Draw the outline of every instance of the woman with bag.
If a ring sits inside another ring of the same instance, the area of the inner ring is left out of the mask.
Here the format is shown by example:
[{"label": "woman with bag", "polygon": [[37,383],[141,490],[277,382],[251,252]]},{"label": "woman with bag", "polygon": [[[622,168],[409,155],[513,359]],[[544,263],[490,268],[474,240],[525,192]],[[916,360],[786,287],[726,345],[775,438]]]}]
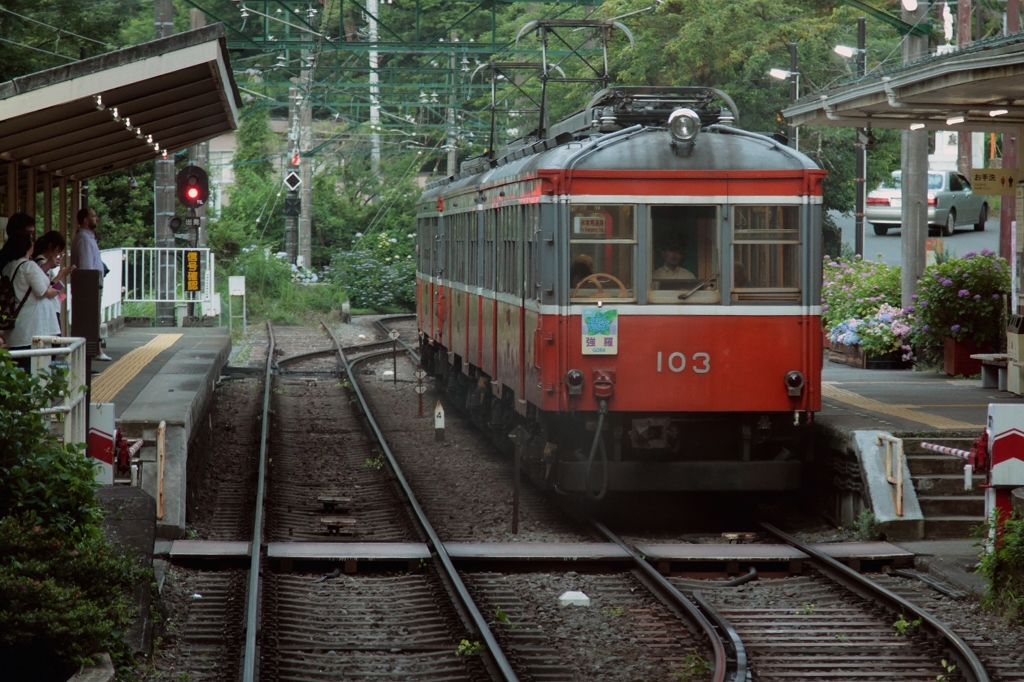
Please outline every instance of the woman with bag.
[{"label": "woman with bag", "polygon": [[[23,232],[12,236],[7,245],[14,254],[21,254],[5,267],[2,274],[12,282],[19,308],[13,329],[7,332],[6,341],[9,350],[24,350],[30,348],[33,336],[59,335],[60,330],[49,301],[59,295],[58,290],[52,287],[48,277],[38,265],[31,260],[33,249],[33,237],[28,233]],[[19,358],[16,363],[26,372],[31,370],[31,358]]]}]

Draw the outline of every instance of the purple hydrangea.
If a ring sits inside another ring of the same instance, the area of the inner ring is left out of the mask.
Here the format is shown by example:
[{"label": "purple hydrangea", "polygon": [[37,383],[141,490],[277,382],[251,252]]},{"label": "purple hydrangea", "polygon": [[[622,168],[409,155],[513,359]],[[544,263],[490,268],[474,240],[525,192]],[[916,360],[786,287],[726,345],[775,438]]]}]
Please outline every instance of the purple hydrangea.
[{"label": "purple hydrangea", "polygon": [[1000,294],[996,293],[994,293],[993,295],[992,293],[992,298],[996,300],[1000,299]]},{"label": "purple hydrangea", "polygon": [[943,278],[940,282],[942,286],[947,287],[952,286],[953,283],[951,279],[947,278]]},{"label": "purple hydrangea", "polygon": [[970,296],[970,294],[969,290],[965,289],[960,289],[962,290],[959,290],[957,295],[961,298]]},{"label": "purple hydrangea", "polygon": [[995,254],[994,252],[984,247],[981,251],[981,255],[984,256],[994,256]]},{"label": "purple hydrangea", "polygon": [[965,258],[969,258],[974,257],[978,255],[977,252],[970,251],[963,256]]},{"label": "purple hydrangea", "polygon": [[973,299],[976,300],[976,301],[981,299],[981,295],[979,294],[977,294],[973,296]]},{"label": "purple hydrangea", "polygon": [[950,327],[950,330],[955,333],[959,331],[961,327],[961,325],[957,324],[955,324]]},{"label": "purple hydrangea", "polygon": [[926,332],[930,330],[930,325],[924,324],[921,329],[924,332]]}]

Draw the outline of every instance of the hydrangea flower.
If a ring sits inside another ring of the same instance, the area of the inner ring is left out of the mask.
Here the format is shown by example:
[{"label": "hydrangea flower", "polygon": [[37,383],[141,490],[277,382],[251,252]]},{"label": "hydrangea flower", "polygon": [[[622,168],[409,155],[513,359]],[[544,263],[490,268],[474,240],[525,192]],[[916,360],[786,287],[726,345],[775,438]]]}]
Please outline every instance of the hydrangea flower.
[{"label": "hydrangea flower", "polygon": [[967,297],[971,295],[969,290],[965,289],[960,289],[962,290],[959,290],[957,295],[960,299],[961,298]]},{"label": "hydrangea flower", "polygon": [[961,325],[957,324],[955,324],[950,327],[950,329],[953,333],[957,332],[961,329]]}]

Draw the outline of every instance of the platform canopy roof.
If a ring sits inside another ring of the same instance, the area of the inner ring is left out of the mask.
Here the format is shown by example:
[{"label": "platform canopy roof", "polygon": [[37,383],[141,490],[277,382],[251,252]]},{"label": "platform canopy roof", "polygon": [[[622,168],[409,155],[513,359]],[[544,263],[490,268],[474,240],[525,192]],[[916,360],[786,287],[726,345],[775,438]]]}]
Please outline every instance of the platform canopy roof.
[{"label": "platform canopy roof", "polygon": [[[1012,132],[1024,125],[1024,33],[975,44],[961,50],[929,58],[880,74],[870,74],[860,79],[806,96],[796,101],[782,112],[791,126],[865,127],[907,129],[914,123],[923,123],[927,129],[993,132]],[[946,121],[962,116],[964,123],[950,124]],[[1005,112],[993,117],[992,112]]]},{"label": "platform canopy roof", "polygon": [[[231,70],[222,25],[216,24],[21,77],[0,85],[0,160],[18,163],[22,170],[30,168],[75,180],[82,180],[133,164],[152,160],[236,129],[241,101]],[[5,184],[7,174],[0,172],[0,185]]]}]

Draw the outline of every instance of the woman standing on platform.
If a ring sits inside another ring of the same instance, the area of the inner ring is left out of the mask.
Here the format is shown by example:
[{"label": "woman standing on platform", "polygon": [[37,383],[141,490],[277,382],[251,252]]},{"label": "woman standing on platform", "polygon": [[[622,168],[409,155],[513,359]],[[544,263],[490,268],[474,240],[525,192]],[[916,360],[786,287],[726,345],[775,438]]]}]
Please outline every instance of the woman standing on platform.
[{"label": "woman standing on platform", "polygon": [[[50,231],[36,240],[33,250],[33,259],[49,278],[52,274],[55,268],[59,268],[66,245],[66,239],[62,234],[56,231]],[[75,268],[60,268],[50,280],[51,286],[59,291],[59,296],[49,300],[57,321],[57,331],[52,335],[60,335],[60,311],[61,303],[65,298],[65,286],[61,280]]]},{"label": "woman standing on platform", "polygon": [[[17,257],[4,268],[3,274],[11,279],[17,300],[24,303],[17,317],[14,328],[7,334],[7,343],[10,350],[25,350],[30,348],[33,336],[55,335],[60,333],[60,329],[49,301],[59,295],[58,290],[52,287],[48,277],[38,265],[31,260],[33,252],[33,238],[29,233],[23,232],[12,236],[8,246]],[[20,358],[15,362],[26,372],[31,370],[31,358]]]}]

